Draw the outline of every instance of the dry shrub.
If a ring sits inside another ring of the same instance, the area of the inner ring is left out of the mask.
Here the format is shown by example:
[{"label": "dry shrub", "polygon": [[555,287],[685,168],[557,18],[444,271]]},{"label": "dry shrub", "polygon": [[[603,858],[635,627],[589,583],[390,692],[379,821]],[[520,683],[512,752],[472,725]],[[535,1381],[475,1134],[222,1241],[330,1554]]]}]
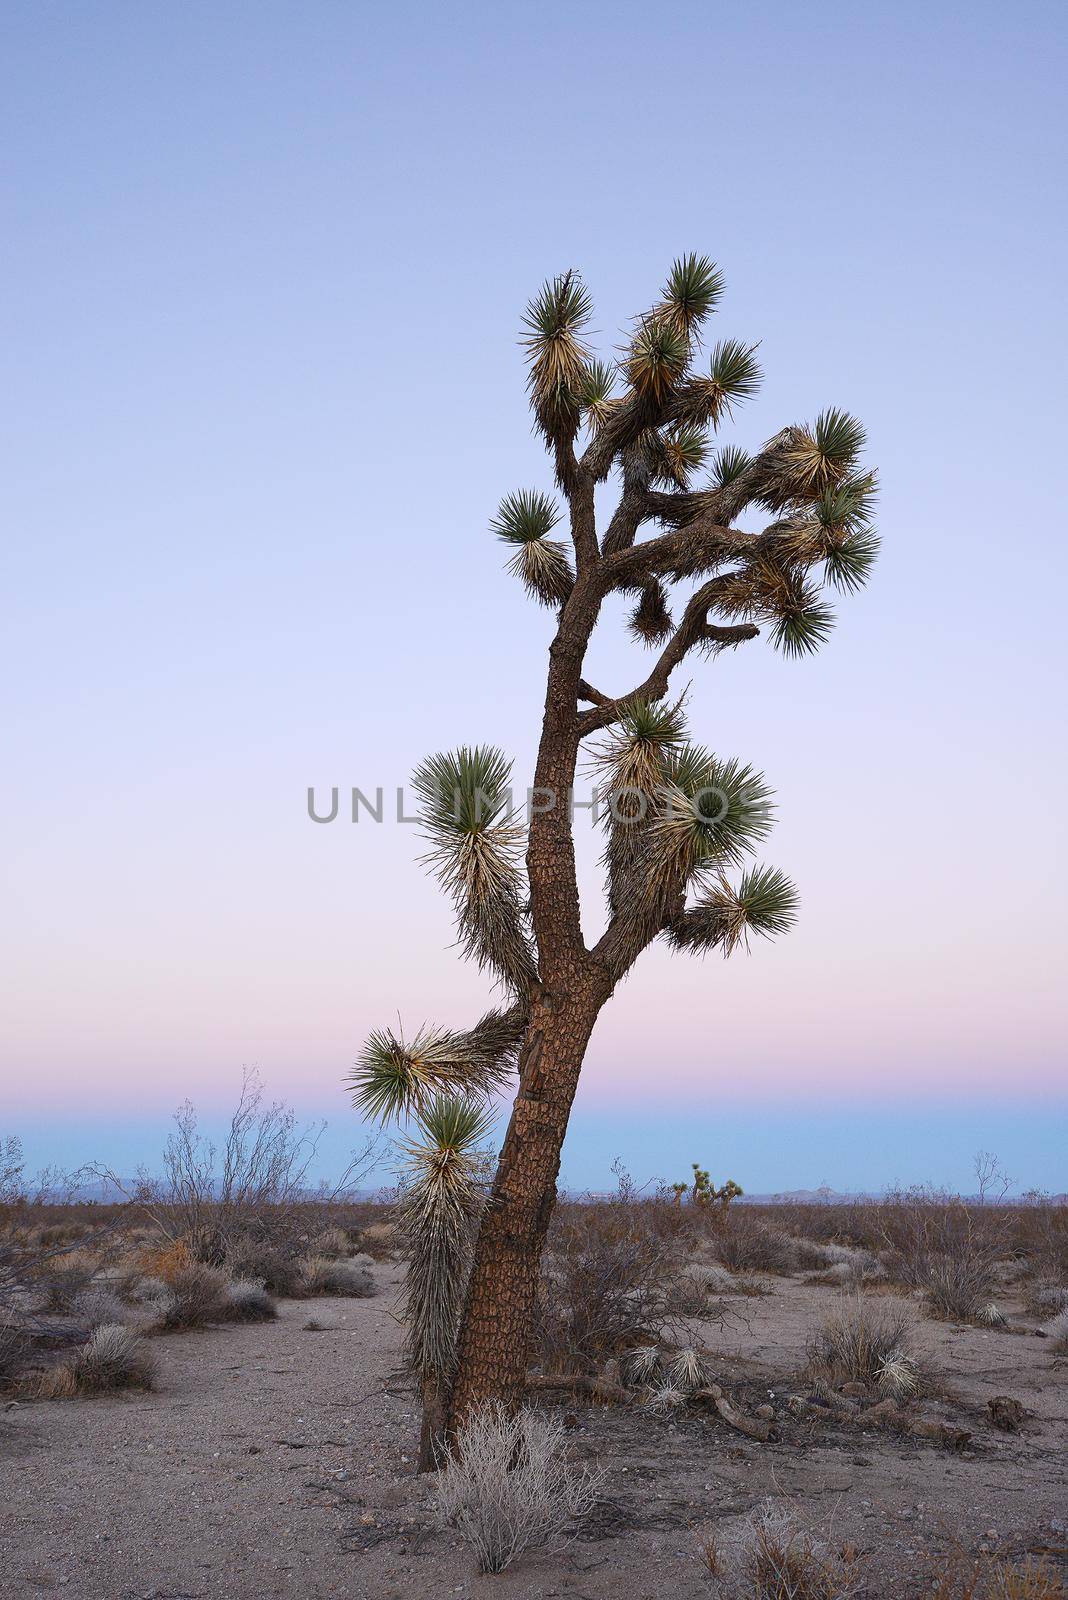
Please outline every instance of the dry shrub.
[{"label": "dry shrub", "polygon": [[4,1321],[0,1323],[0,1392],[6,1391],[16,1381],[38,1346],[31,1333],[14,1322]]},{"label": "dry shrub", "polygon": [[1068,1309],[1062,1311],[1049,1323],[1044,1331],[1052,1342],[1052,1347],[1055,1353],[1060,1354],[1068,1353]]},{"label": "dry shrub", "polygon": [[925,1593],[925,1600],[1068,1600],[1068,1591],[1060,1574],[1044,1559],[1029,1558],[1021,1565],[985,1558],[968,1557],[958,1552],[945,1559],[931,1578]]},{"label": "dry shrub", "polygon": [[457,1454],[447,1461],[438,1478],[438,1505],[442,1523],[455,1529],[475,1553],[480,1572],[501,1572],[525,1551],[558,1544],[568,1524],[585,1513],[593,1504],[597,1483],[588,1469],[575,1469],[567,1460],[563,1418],[525,1410],[514,1416],[495,1401],[472,1410],[457,1441]]},{"label": "dry shrub", "polygon": [[768,1507],[750,1522],[741,1549],[732,1561],[726,1558],[714,1536],[707,1537],[701,1547],[701,1556],[718,1593],[726,1600],[850,1600],[862,1590],[862,1576],[857,1555],[848,1549],[836,1552],[825,1547],[789,1513]]},{"label": "dry shrub", "polygon": [[123,1324],[125,1307],[119,1297],[106,1287],[93,1285],[81,1291],[75,1298],[72,1307],[72,1312],[78,1323],[92,1331],[102,1326]]},{"label": "dry shrub", "polygon": [[332,1259],[345,1258],[353,1254],[353,1250],[347,1232],[342,1228],[335,1226],[324,1230],[316,1236],[312,1242],[312,1254]]},{"label": "dry shrub", "polygon": [[772,1273],[785,1273],[791,1270],[793,1259],[790,1240],[783,1234],[763,1221],[754,1207],[744,1208],[731,1208],[725,1227],[714,1236],[714,1247],[718,1260],[731,1271],[762,1271]]},{"label": "dry shrub", "polygon": [[81,1249],[77,1249],[48,1259],[34,1279],[40,1285],[41,1295],[40,1307],[45,1312],[67,1315],[72,1313],[76,1301],[89,1286],[100,1265],[100,1258],[95,1254]]},{"label": "dry shrub", "polygon": [[662,1236],[645,1204],[633,1202],[625,1183],[612,1201],[561,1206],[554,1217],[543,1258],[537,1309],[537,1341],[540,1358],[547,1371],[596,1373],[606,1361],[638,1344],[658,1341],[666,1322],[683,1315],[706,1315],[706,1295],[684,1275],[679,1243]]},{"label": "dry shrub", "polygon": [[366,1268],[347,1261],[333,1261],[320,1257],[310,1257],[302,1265],[302,1277],[306,1294],[318,1296],[329,1295],[356,1298],[370,1298],[378,1292],[372,1275]]},{"label": "dry shrub", "polygon": [[195,1262],[173,1273],[165,1283],[165,1293],[155,1302],[160,1330],[171,1331],[199,1328],[215,1322],[226,1321],[230,1314],[229,1285],[227,1277],[221,1270]]},{"label": "dry shrub", "polygon": [[1055,1316],[1061,1311],[1068,1309],[1068,1289],[1049,1284],[1032,1284],[1028,1289],[1025,1296],[1025,1309],[1030,1315],[1043,1319]]},{"label": "dry shrub", "polygon": [[995,1208],[971,1208],[959,1199],[926,1190],[915,1190],[893,1196],[879,1209],[886,1267],[896,1281],[922,1291],[933,1314],[950,1320],[971,1321],[992,1296],[996,1264],[1007,1248],[1007,1223]]},{"label": "dry shrub", "polygon": [[128,1388],[152,1389],[156,1367],[151,1353],[138,1332],[120,1324],[105,1324],[94,1331],[85,1345],[40,1380],[39,1392],[43,1398],[65,1399]]},{"label": "dry shrub", "polygon": [[236,1242],[227,1254],[226,1267],[236,1278],[260,1280],[270,1295],[282,1298],[302,1298],[307,1292],[303,1274],[301,1256],[275,1243],[247,1238]]},{"label": "dry shrub", "polygon": [[[808,1348],[809,1369],[813,1375],[833,1384],[856,1382],[879,1387],[890,1393],[903,1394],[915,1387],[915,1377],[910,1355],[912,1322],[908,1313],[883,1302],[871,1306],[858,1300],[846,1310],[826,1318]],[[906,1374],[910,1369],[913,1375],[911,1384]]]},{"label": "dry shrub", "polygon": [[236,1279],[227,1286],[227,1297],[230,1320],[248,1322],[272,1320],[277,1317],[277,1305],[260,1280],[248,1279]]},{"label": "dry shrub", "polygon": [[993,1258],[980,1251],[967,1250],[956,1256],[938,1256],[928,1263],[924,1288],[928,1305],[933,1315],[948,1320],[963,1322],[980,1320],[982,1311],[991,1304],[989,1297],[993,1279]]},{"label": "dry shrub", "polygon": [[399,1242],[399,1234],[395,1224],[387,1222],[379,1222],[364,1228],[359,1236],[359,1247],[374,1260],[380,1262],[391,1260]]},{"label": "dry shrub", "polygon": [[142,1251],[139,1258],[141,1270],[147,1277],[161,1280],[165,1283],[171,1283],[177,1275],[186,1271],[194,1265],[194,1259],[186,1243],[180,1239],[170,1241]]}]

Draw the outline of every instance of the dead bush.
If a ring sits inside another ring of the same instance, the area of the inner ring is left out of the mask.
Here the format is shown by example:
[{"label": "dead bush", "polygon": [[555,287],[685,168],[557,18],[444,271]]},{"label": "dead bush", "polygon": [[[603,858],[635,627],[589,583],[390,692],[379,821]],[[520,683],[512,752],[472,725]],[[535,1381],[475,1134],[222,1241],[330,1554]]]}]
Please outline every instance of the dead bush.
[{"label": "dead bush", "polygon": [[333,1261],[318,1257],[307,1258],[302,1267],[302,1277],[306,1294],[314,1296],[332,1296],[359,1298],[370,1298],[378,1292],[373,1276],[366,1268],[347,1261]]},{"label": "dead bush", "polygon": [[108,1324],[123,1324],[125,1308],[119,1297],[106,1287],[92,1285],[76,1295],[72,1307],[72,1313],[78,1324],[91,1331]]},{"label": "dead bush", "polygon": [[350,1257],[354,1252],[347,1233],[344,1229],[335,1226],[327,1228],[316,1236],[312,1242],[312,1255],[334,1259]]},{"label": "dead bush", "polygon": [[625,1185],[612,1201],[570,1205],[559,1208],[554,1217],[543,1258],[536,1319],[537,1347],[542,1365],[551,1372],[597,1372],[607,1360],[641,1343],[659,1340],[666,1324],[683,1315],[707,1315],[706,1296],[684,1272],[679,1241],[664,1237],[653,1225],[644,1205],[632,1201]]},{"label": "dead bush", "polygon": [[858,1300],[846,1310],[827,1317],[810,1343],[808,1350],[809,1373],[836,1386],[846,1382],[860,1382],[899,1398],[915,1387],[915,1368],[911,1358],[911,1319],[908,1313],[883,1302],[868,1305]]},{"label": "dead bush", "polygon": [[16,1382],[38,1348],[37,1342],[30,1331],[13,1322],[0,1322],[0,1393],[5,1392]]},{"label": "dead bush", "polygon": [[226,1267],[237,1278],[260,1280],[269,1294],[281,1298],[302,1298],[307,1292],[303,1274],[301,1255],[268,1241],[245,1238],[233,1242],[226,1258]]},{"label": "dead bush", "polygon": [[230,1282],[226,1290],[230,1320],[248,1322],[274,1320],[278,1313],[277,1305],[260,1280],[238,1279]]},{"label": "dead bush", "polygon": [[1025,1309],[1030,1315],[1043,1319],[1049,1318],[1068,1308],[1068,1290],[1054,1284],[1030,1284],[1025,1295]]},{"label": "dead bush", "polygon": [[750,1522],[739,1551],[731,1558],[726,1557],[714,1536],[705,1539],[701,1546],[701,1555],[717,1593],[727,1600],[849,1600],[862,1591],[863,1576],[858,1556],[851,1550],[832,1551],[801,1525],[792,1513],[768,1507]]},{"label": "dead bush", "polygon": [[379,1141],[372,1137],[360,1152],[353,1153],[343,1174],[333,1188],[309,1192],[308,1175],[327,1124],[300,1125],[292,1108],[282,1102],[267,1102],[258,1074],[250,1068],[244,1072],[239,1098],[220,1149],[202,1133],[195,1107],[187,1101],[175,1113],[163,1156],[164,1177],[159,1182],[143,1176],[131,1191],[110,1170],[97,1169],[97,1176],[112,1184],[165,1240],[182,1242],[196,1261],[221,1267],[238,1239],[258,1239],[288,1246],[294,1254],[306,1252],[311,1234],[323,1232],[325,1208],[353,1198],[356,1186],[377,1163]]},{"label": "dead bush", "polygon": [[95,1329],[85,1345],[40,1379],[39,1392],[43,1398],[65,1399],[127,1388],[152,1389],[155,1371],[154,1357],[137,1331],[120,1324],[106,1324]]},{"label": "dead bush", "polygon": [[790,1240],[782,1233],[766,1224],[758,1215],[755,1207],[733,1207],[729,1213],[726,1226],[713,1236],[713,1247],[719,1261],[731,1271],[782,1273],[790,1271],[793,1263]]},{"label": "dead bush", "polygon": [[383,1262],[391,1259],[399,1243],[398,1229],[395,1224],[388,1222],[377,1222],[363,1229],[359,1236],[359,1248],[376,1261]]},{"label": "dead bush", "polygon": [[197,1262],[174,1272],[165,1284],[165,1293],[154,1302],[161,1331],[187,1330],[226,1320],[230,1313],[227,1277],[222,1271]]},{"label": "dead bush", "polygon": [[970,1207],[958,1198],[938,1194],[929,1190],[915,1190],[893,1196],[880,1208],[885,1266],[895,1280],[922,1292],[933,1314],[950,1320],[969,1321],[992,1299],[996,1265],[1007,1246],[1007,1223],[995,1209]]},{"label": "dead bush", "polygon": [[457,1455],[447,1461],[438,1478],[438,1507],[443,1524],[456,1530],[476,1555],[480,1572],[501,1572],[526,1551],[558,1544],[570,1522],[584,1514],[593,1505],[596,1483],[590,1471],[571,1467],[566,1454],[563,1418],[525,1410],[514,1416],[497,1403],[488,1403],[470,1413],[457,1442]]},{"label": "dead bush", "polygon": [[1052,1348],[1056,1354],[1068,1353],[1068,1308],[1060,1312],[1047,1326],[1045,1330],[1047,1336],[1052,1342]]}]

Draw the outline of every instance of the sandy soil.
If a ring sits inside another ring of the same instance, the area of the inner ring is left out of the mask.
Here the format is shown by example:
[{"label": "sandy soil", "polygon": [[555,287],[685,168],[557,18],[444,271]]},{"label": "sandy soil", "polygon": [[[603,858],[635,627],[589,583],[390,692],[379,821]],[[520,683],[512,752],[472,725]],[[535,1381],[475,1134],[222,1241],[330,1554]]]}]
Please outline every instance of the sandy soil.
[{"label": "sandy soil", "polygon": [[[83,1600],[254,1600],[275,1596],[380,1600],[412,1594],[621,1600],[710,1594],[695,1554],[699,1534],[714,1527],[729,1546],[751,1510],[769,1497],[789,1503],[838,1542],[851,1542],[870,1555],[869,1595],[899,1599],[916,1591],[927,1553],[954,1546],[1066,1555],[1068,1507],[1068,1370],[1019,1316],[1010,1330],[982,1331],[917,1320],[917,1344],[934,1392],[924,1411],[974,1431],[963,1453],[842,1422],[798,1421],[784,1413],[776,1442],[754,1444],[711,1417],[659,1420],[636,1408],[573,1408],[574,1452],[608,1469],[599,1502],[566,1549],[523,1561],[500,1577],[479,1577],[459,1540],[434,1528],[430,1481],[411,1472],[417,1403],[398,1360],[402,1336],[393,1312],[400,1268],[378,1266],[376,1299],[284,1303],[278,1323],[221,1328],[157,1340],[160,1385],[154,1394],[18,1406],[0,1424],[0,1594],[19,1598],[58,1588]],[[732,1299],[730,1324],[706,1329],[724,1386],[743,1405],[776,1404],[795,1387],[807,1338],[836,1300],[835,1291],[776,1277],[766,1299]],[[998,1393],[1017,1397],[1031,1415],[1022,1432],[1007,1435],[992,1427],[985,1404]],[[327,1331],[304,1330],[310,1317]]]}]

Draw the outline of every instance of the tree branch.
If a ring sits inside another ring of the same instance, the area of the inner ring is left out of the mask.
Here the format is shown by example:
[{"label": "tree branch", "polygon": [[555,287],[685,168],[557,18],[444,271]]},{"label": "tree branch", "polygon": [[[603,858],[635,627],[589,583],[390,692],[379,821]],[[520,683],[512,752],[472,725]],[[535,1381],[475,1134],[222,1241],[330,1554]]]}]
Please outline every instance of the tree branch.
[{"label": "tree branch", "polygon": [[579,685],[579,697],[592,703],[593,709],[578,714],[576,724],[579,740],[619,720],[629,705],[636,700],[659,700],[666,695],[671,674],[690,650],[701,645],[717,648],[732,646],[758,636],[760,630],[753,624],[718,625],[707,622],[707,611],[715,599],[720,579],[712,578],[692,596],[679,623],[645,681],[627,695],[609,700],[582,679]]}]

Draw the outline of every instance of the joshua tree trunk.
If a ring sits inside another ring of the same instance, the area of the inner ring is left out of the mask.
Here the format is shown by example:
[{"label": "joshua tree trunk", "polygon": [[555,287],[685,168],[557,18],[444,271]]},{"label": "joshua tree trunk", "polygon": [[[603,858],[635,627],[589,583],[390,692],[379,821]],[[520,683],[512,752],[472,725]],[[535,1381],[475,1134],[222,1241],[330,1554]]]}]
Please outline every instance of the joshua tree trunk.
[{"label": "joshua tree trunk", "polygon": [[611,989],[602,970],[590,962],[576,972],[570,991],[557,1000],[546,994],[538,999],[522,1050],[519,1089],[504,1142],[490,1200],[482,1222],[465,1308],[449,1417],[450,1433],[458,1427],[471,1406],[492,1396],[511,1406],[519,1403],[526,1379],[540,1259],[555,1199],[561,1151],[585,1051],[596,1018]]},{"label": "joshua tree trunk", "polygon": [[[535,776],[527,857],[532,919],[537,942],[541,983],[534,986],[529,1019],[519,1058],[519,1085],[488,1205],[481,1223],[462,1321],[448,1423],[452,1435],[472,1405],[492,1397],[517,1406],[525,1384],[540,1260],[555,1200],[561,1151],[585,1053],[599,1011],[612,992],[613,981],[599,951],[588,952],[582,939],[572,828],[572,795],[578,748],[578,695],[583,656],[601,604],[597,587],[580,576],[561,616],[558,632],[551,646],[544,721]],[[593,543],[593,482],[572,499],[572,519],[578,544],[585,530]]]}]

